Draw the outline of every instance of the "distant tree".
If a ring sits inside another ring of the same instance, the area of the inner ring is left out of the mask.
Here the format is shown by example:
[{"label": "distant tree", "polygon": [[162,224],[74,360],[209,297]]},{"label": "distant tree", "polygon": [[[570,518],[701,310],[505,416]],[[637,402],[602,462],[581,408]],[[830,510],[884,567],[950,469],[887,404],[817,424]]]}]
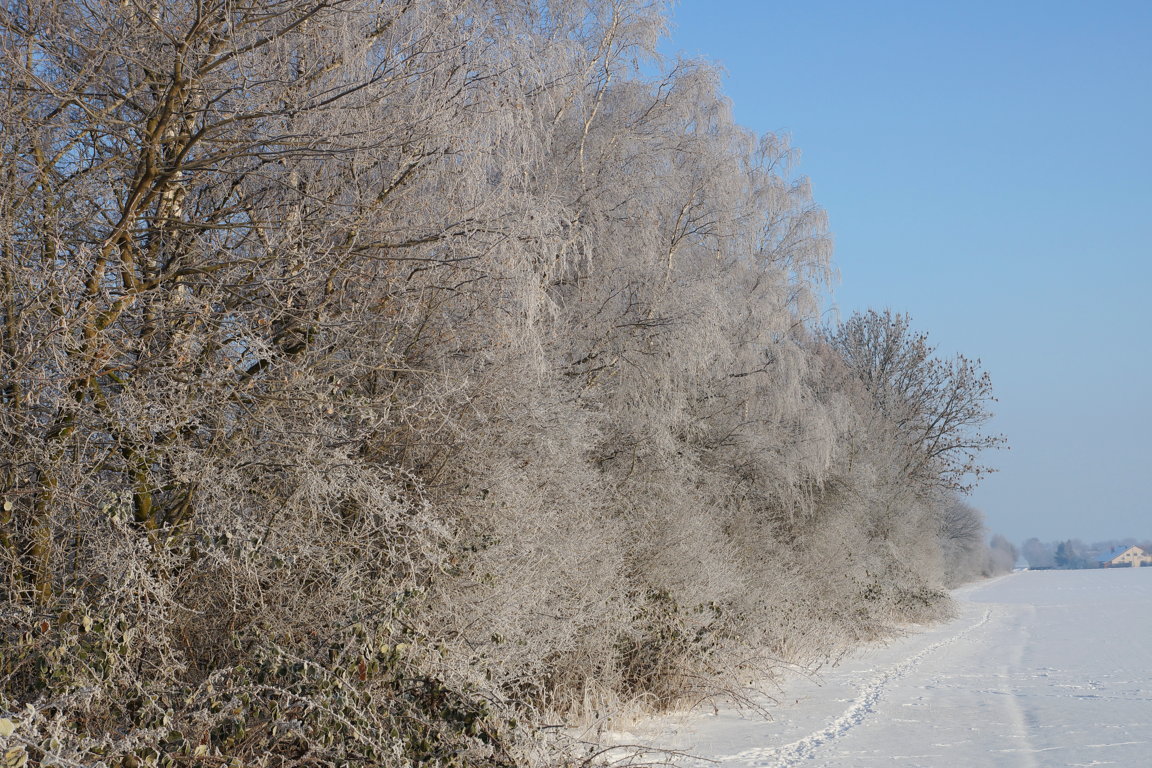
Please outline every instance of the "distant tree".
[{"label": "distant tree", "polygon": [[1058,543],[1054,556],[1054,561],[1057,568],[1070,568],[1074,555],[1070,547],[1070,542],[1065,541]]},{"label": "distant tree", "polygon": [[943,557],[946,584],[957,585],[981,577],[986,569],[988,555],[983,517],[979,511],[956,496],[952,496],[938,508],[938,533]]},{"label": "distant tree", "polygon": [[1010,572],[1013,568],[1018,557],[1018,552],[1015,546],[1004,537],[999,534],[992,536],[989,547],[988,566],[988,576]]},{"label": "distant tree", "polygon": [[940,514],[940,533],[942,539],[954,541],[964,541],[979,540],[983,538],[984,530],[982,517],[979,511],[957,498],[953,498],[950,502],[942,506]]},{"label": "distant tree", "polygon": [[1093,567],[1094,563],[1087,547],[1083,542],[1077,539],[1062,541],[1057,545],[1054,559],[1056,567],[1064,569],[1080,569]]},{"label": "distant tree", "polygon": [[1053,568],[1056,564],[1052,545],[1041,541],[1037,538],[1033,537],[1025,541],[1022,548],[1022,553],[1031,568]]}]

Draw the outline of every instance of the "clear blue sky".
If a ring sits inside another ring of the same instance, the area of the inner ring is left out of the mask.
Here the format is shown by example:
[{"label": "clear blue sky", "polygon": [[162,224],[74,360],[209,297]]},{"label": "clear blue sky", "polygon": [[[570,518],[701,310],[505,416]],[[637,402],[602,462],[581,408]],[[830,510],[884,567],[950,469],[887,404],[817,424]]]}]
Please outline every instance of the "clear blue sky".
[{"label": "clear blue sky", "polygon": [[817,200],[829,212],[840,279],[832,300],[843,316],[868,306],[906,311],[942,352],[979,357],[992,376],[999,398],[993,430],[1005,433],[1013,448],[988,456],[999,469],[972,495],[993,528],[1019,543],[1024,539],[1152,537],[1152,261],[1152,0],[1036,1],[682,0],[673,7],[673,30],[663,50],[718,61],[726,70],[725,88],[738,122],[754,130],[787,133],[803,155],[798,171],[811,178]]}]

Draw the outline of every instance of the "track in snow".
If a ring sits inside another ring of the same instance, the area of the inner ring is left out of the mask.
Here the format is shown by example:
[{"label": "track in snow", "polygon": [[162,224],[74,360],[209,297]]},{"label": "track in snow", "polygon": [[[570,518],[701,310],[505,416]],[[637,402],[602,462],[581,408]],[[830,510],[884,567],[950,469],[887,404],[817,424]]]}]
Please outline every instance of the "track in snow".
[{"label": "track in snow", "polygon": [[814,679],[796,677],[775,693],[780,705],[769,704],[773,719],[767,721],[730,707],[671,716],[636,725],[627,741],[675,751],[682,766],[732,768],[869,768],[876,765],[886,768],[1063,768],[1067,766],[1151,766],[1152,738],[1152,568],[1101,571],[1028,572],[958,590],[958,619],[860,652]]},{"label": "track in snow", "polygon": [[747,750],[731,755],[720,756],[709,759],[722,763],[733,761],[768,768],[790,768],[802,761],[812,758],[817,750],[842,737],[875,713],[877,704],[892,682],[906,676],[925,658],[965,637],[985,625],[991,617],[991,609],[986,609],[978,621],[959,632],[927,647],[910,657],[875,676],[860,688],[858,696],[845,711],[828,726],[803,738],[778,748],[762,748]]}]

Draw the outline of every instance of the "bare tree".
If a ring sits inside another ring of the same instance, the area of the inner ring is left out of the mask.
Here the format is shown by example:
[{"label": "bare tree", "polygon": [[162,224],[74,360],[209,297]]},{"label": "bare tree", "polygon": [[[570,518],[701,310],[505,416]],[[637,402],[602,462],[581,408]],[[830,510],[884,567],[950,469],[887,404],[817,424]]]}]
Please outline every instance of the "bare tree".
[{"label": "bare tree", "polygon": [[1001,446],[1005,439],[981,431],[992,415],[987,406],[994,401],[989,375],[979,369],[979,362],[959,355],[949,361],[936,358],[925,334],[912,332],[908,316],[871,310],[854,316],[828,333],[828,340],[862,382],[877,412],[895,430],[895,437],[907,451],[904,469],[910,478],[943,488],[965,491],[989,468],[977,462],[979,452]]},{"label": "bare tree", "polygon": [[984,575],[992,556],[987,543],[987,535],[982,514],[971,506],[953,495],[939,507],[940,540],[945,559],[945,572],[949,584],[957,584],[977,579]]}]

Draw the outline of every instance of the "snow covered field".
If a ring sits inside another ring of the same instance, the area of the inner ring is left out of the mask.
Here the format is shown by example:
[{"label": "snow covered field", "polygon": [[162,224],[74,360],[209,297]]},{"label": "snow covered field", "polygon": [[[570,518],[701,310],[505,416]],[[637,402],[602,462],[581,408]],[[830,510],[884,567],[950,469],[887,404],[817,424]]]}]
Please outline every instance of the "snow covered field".
[{"label": "snow covered field", "polygon": [[956,620],[857,654],[813,680],[799,678],[786,682],[777,697],[783,705],[771,707],[773,721],[723,708],[651,721],[618,737],[691,753],[673,761],[683,766],[820,766],[839,767],[881,765],[940,767],[1152,766],[1152,568],[1081,571],[1024,572],[958,590],[959,612]]}]

